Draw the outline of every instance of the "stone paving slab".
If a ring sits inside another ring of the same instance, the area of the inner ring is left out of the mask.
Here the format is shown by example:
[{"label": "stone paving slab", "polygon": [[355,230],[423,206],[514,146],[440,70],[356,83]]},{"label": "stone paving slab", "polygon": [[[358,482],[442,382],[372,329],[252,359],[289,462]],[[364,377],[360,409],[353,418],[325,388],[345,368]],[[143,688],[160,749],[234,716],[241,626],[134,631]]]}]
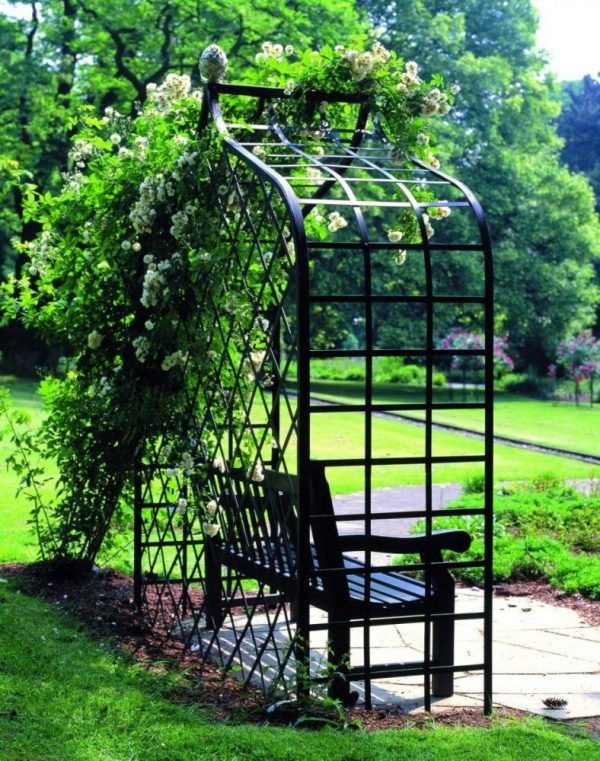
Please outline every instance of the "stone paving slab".
[{"label": "stone paving slab", "polygon": [[[493,699],[495,704],[556,718],[581,718],[600,715],[600,638],[597,630],[588,625],[571,609],[555,606],[520,597],[517,606],[510,606],[503,597],[494,605],[494,660]],[[403,626],[380,626],[371,632],[371,663],[412,661],[422,658],[423,625],[412,624]],[[424,710],[423,676],[376,680],[372,687],[373,705],[381,707],[395,705],[407,713]],[[432,710],[437,711],[450,707],[483,706],[483,678],[480,671],[456,673],[453,698],[432,699]],[[481,663],[483,649],[482,620],[457,621],[456,662],[466,665]],[[482,591],[458,589],[457,610],[482,610]],[[311,636],[311,656],[315,669],[326,662],[326,631],[318,631]],[[363,631],[355,628],[352,632],[352,663],[357,666],[363,661]],[[544,698],[562,698],[568,701],[564,709],[552,711],[543,705]],[[267,633],[268,627],[257,614],[253,621],[255,643],[261,640],[261,625]],[[311,624],[326,622],[323,611],[311,610]],[[227,645],[228,631],[224,627],[219,635],[222,648],[233,647],[233,641]],[[279,648],[289,641],[289,629],[276,635]],[[276,664],[277,654],[267,648],[264,665]],[[364,684],[352,682],[359,693],[359,700],[364,700]],[[254,648],[248,642],[247,657],[251,658]]]},{"label": "stone paving slab", "polygon": [[585,647],[585,641],[600,643],[600,628],[593,628],[588,626],[572,627],[567,627],[559,630],[549,629],[547,631],[576,640],[582,640],[581,647]]}]

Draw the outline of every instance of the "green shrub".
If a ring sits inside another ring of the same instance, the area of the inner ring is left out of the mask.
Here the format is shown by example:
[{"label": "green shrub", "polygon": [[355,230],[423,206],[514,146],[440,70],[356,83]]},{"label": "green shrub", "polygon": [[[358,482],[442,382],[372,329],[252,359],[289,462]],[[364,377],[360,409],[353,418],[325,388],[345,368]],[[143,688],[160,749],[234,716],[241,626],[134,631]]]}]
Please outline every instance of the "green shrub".
[{"label": "green shrub", "polygon": [[[540,579],[569,593],[579,593],[591,599],[600,599],[600,497],[596,495],[585,496],[550,475],[545,475],[532,482],[498,493],[495,498],[493,532],[494,541],[493,576],[495,582],[504,582]],[[448,560],[481,561],[484,554],[484,518],[480,515],[464,515],[436,519],[434,529],[452,528],[465,530],[472,536],[471,548],[463,554],[445,553]],[[477,476],[466,480],[464,495],[448,506],[455,508],[473,509],[482,507],[482,493],[475,490],[480,485]],[[483,581],[483,568],[463,568],[454,570],[455,576],[464,582],[481,585]],[[414,528],[415,532],[424,531],[424,522],[419,522]],[[407,562],[404,555],[399,562]]]},{"label": "green shrub", "polygon": [[464,494],[468,495],[471,494],[482,494],[485,489],[485,478],[484,474],[476,474],[465,477],[462,486]]},{"label": "green shrub", "polygon": [[548,398],[554,395],[554,385],[552,379],[536,375],[532,373],[522,374],[516,374],[510,373],[497,381],[497,387],[502,389],[510,393],[529,395],[544,398]]},{"label": "green shrub", "polygon": [[[373,378],[375,383],[397,383],[405,385],[411,385],[424,386],[426,381],[426,368],[413,364],[404,364],[402,359],[398,357],[382,357],[374,359],[373,366]],[[365,362],[359,359],[345,358],[331,358],[333,359],[315,360],[311,363],[311,377],[322,380],[345,381],[359,381],[365,379],[366,371]],[[434,386],[443,388],[446,384],[446,378],[443,373],[435,371],[432,375],[432,382]],[[295,366],[291,365],[291,374],[295,375]]]}]

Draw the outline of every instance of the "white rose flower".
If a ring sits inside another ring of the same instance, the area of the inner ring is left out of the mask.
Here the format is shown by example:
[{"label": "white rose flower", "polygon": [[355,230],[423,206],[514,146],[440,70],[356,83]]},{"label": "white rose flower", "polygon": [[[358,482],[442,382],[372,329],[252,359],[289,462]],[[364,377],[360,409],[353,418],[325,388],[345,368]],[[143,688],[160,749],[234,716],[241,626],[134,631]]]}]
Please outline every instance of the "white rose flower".
[{"label": "white rose flower", "polygon": [[87,339],[88,347],[92,349],[98,349],[104,339],[103,335],[94,330],[89,334]]},{"label": "white rose flower", "polygon": [[180,498],[177,503],[175,510],[176,514],[182,516],[187,513],[188,503],[187,499],[183,498]]},{"label": "white rose flower", "polygon": [[258,483],[264,481],[264,476],[262,464],[259,460],[255,465],[252,471],[251,476],[251,480]]},{"label": "white rose flower", "polygon": [[202,528],[204,535],[210,538],[215,537],[219,533],[220,527],[218,524],[207,522],[202,522]]},{"label": "white rose flower", "polygon": [[225,462],[223,458],[224,457],[218,456],[213,461],[213,467],[217,470],[222,473],[225,473],[226,469]]},{"label": "white rose flower", "polygon": [[347,226],[347,221],[341,216],[339,212],[335,211],[328,215],[328,222],[327,226],[329,231],[334,232]]}]

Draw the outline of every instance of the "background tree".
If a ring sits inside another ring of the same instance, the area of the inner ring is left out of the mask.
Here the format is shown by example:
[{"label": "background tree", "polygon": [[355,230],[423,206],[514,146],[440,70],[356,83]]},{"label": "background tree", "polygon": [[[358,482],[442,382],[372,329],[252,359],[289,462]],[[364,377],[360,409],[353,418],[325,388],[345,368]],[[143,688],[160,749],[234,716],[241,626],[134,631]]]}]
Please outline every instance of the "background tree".
[{"label": "background tree", "polygon": [[596,209],[600,211],[600,79],[586,76],[581,81],[564,83],[562,94],[563,106],[558,122],[558,134],[566,140],[561,155],[563,160],[573,171],[582,172],[588,179],[594,191],[596,199]]},{"label": "background tree", "polygon": [[[445,167],[469,184],[482,201],[490,223],[496,259],[498,332],[509,333],[517,366],[546,367],[555,346],[563,337],[592,323],[599,296],[594,265],[600,258],[600,232],[592,194],[584,178],[572,176],[560,163],[562,145],[554,124],[560,110],[555,80],[543,74],[544,58],[535,48],[537,16],[530,0],[367,0],[307,0],[303,4],[281,0],[262,3],[183,0],[114,0],[30,0],[28,17],[19,20],[0,13],[0,69],[3,79],[0,107],[4,127],[0,140],[0,169],[5,187],[0,217],[0,266],[5,274],[19,268],[10,239],[31,240],[37,229],[25,217],[20,187],[10,182],[16,162],[43,191],[55,189],[65,168],[68,148],[80,111],[87,108],[100,114],[108,107],[130,114],[145,98],[147,84],[161,80],[167,72],[188,73],[197,84],[197,55],[207,42],[217,42],[229,53],[234,65],[229,79],[244,82],[250,62],[264,39],[305,47],[344,42],[369,30],[365,15],[376,26],[374,34],[406,60],[419,61],[423,77],[440,70],[448,83],[459,82],[462,89],[455,107],[437,128]],[[560,128],[567,141],[562,157],[594,178],[593,154],[598,138],[587,122],[597,117],[599,84],[593,79],[574,89]],[[448,260],[438,266],[450,288],[463,293],[476,264]],[[339,315],[323,314],[318,329],[331,341],[351,338],[347,330],[339,330]],[[387,340],[397,344],[406,321],[404,315],[381,326]],[[391,263],[381,277],[409,277],[409,267],[402,272]],[[461,223],[459,214],[444,222],[449,231]],[[440,335],[455,325],[449,320],[437,328]],[[461,328],[478,331],[477,317]],[[335,265],[332,261],[329,275],[335,282]],[[576,143],[582,155],[572,158]]]},{"label": "background tree", "polygon": [[[308,47],[362,33],[360,19],[352,0],[306,0],[302,3],[273,0],[266,2],[198,2],[194,0],[118,0],[108,3],[102,0],[31,0],[23,19],[0,13],[0,71],[3,81],[0,106],[3,129],[0,138],[0,175],[4,189],[0,219],[0,273],[5,276],[14,271],[19,275],[23,260],[16,255],[12,240],[31,241],[38,231],[37,225],[26,218],[21,185],[11,181],[18,169],[28,172],[29,179],[43,192],[57,190],[66,167],[69,145],[83,110],[102,115],[107,107],[130,115],[145,101],[147,85],[160,82],[170,72],[190,74],[194,84],[199,85],[198,54],[208,43],[215,42],[227,50],[232,60],[231,80],[243,82],[245,70],[265,39]],[[0,332],[0,348],[15,370],[53,361],[40,343],[13,323]],[[16,360],[25,347],[28,355],[23,362]],[[15,2],[21,15],[26,4]]]},{"label": "background tree", "polygon": [[[350,0],[308,0],[300,4],[277,0],[261,3],[237,2],[199,3],[194,0],[165,0],[156,3],[145,0],[116,0],[110,4],[100,0],[30,0],[28,17],[15,19],[0,13],[0,37],[3,52],[0,56],[4,86],[0,99],[0,112],[5,129],[0,137],[0,156],[18,161],[21,167],[31,172],[33,182],[43,190],[56,188],[62,171],[66,169],[68,148],[79,111],[87,106],[102,113],[108,106],[129,114],[145,101],[147,84],[161,81],[168,72],[187,73],[199,85],[197,65],[199,50],[214,41],[228,51],[232,60],[232,80],[243,80],[245,68],[266,38],[292,45],[316,46],[334,38],[362,33],[359,17]],[[29,241],[36,230],[30,230],[24,217],[21,191],[14,187],[12,208],[0,217],[1,264],[5,273],[14,267],[14,254],[8,242],[14,236]]]},{"label": "background tree", "polygon": [[[590,323],[598,297],[593,263],[600,258],[600,230],[593,206],[593,196],[584,178],[572,176],[560,163],[561,142],[553,125],[559,111],[556,83],[542,72],[545,60],[535,48],[537,16],[530,0],[511,0],[510,4],[489,0],[360,0],[385,42],[399,54],[420,61],[425,77],[432,71],[441,71],[448,82],[460,82],[461,90],[456,106],[438,130],[443,155],[456,174],[474,189],[486,210],[495,250],[498,327],[509,335],[518,366],[532,365],[543,370],[559,340],[572,331]],[[447,224],[460,224],[457,216],[447,220]]]}]

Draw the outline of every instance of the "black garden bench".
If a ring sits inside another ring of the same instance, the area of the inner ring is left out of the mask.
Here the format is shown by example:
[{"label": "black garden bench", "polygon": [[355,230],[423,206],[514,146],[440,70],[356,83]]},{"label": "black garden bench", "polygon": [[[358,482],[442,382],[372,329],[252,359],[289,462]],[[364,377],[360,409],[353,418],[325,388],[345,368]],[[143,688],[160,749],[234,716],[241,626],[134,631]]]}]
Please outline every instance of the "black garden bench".
[{"label": "black garden bench", "polygon": [[[349,681],[364,678],[364,668],[350,664],[350,622],[354,619],[381,619],[424,615],[428,611],[433,620],[431,670],[433,695],[443,697],[453,695],[454,631],[454,581],[442,558],[442,550],[466,551],[470,544],[470,536],[465,531],[447,530],[401,537],[369,536],[339,533],[324,465],[313,460],[310,464],[311,488],[311,564],[310,604],[328,613],[329,664],[340,674],[329,690],[332,696],[351,701]],[[221,532],[207,542],[206,567],[206,614],[209,627],[220,628],[226,606],[234,607],[240,603],[223,593],[222,574],[225,567],[244,577],[254,579],[293,605],[297,592],[297,477],[265,469],[259,481],[251,479],[244,469],[228,468],[224,470],[212,469],[209,479],[214,496],[220,503]],[[348,553],[361,553],[368,549],[375,553],[418,554],[422,564],[429,564],[429,592],[424,581],[393,570],[377,570],[368,574],[365,563]],[[392,676],[393,667],[370,665],[371,678]],[[422,662],[418,664],[402,664],[400,672],[410,666],[423,666]]]}]

